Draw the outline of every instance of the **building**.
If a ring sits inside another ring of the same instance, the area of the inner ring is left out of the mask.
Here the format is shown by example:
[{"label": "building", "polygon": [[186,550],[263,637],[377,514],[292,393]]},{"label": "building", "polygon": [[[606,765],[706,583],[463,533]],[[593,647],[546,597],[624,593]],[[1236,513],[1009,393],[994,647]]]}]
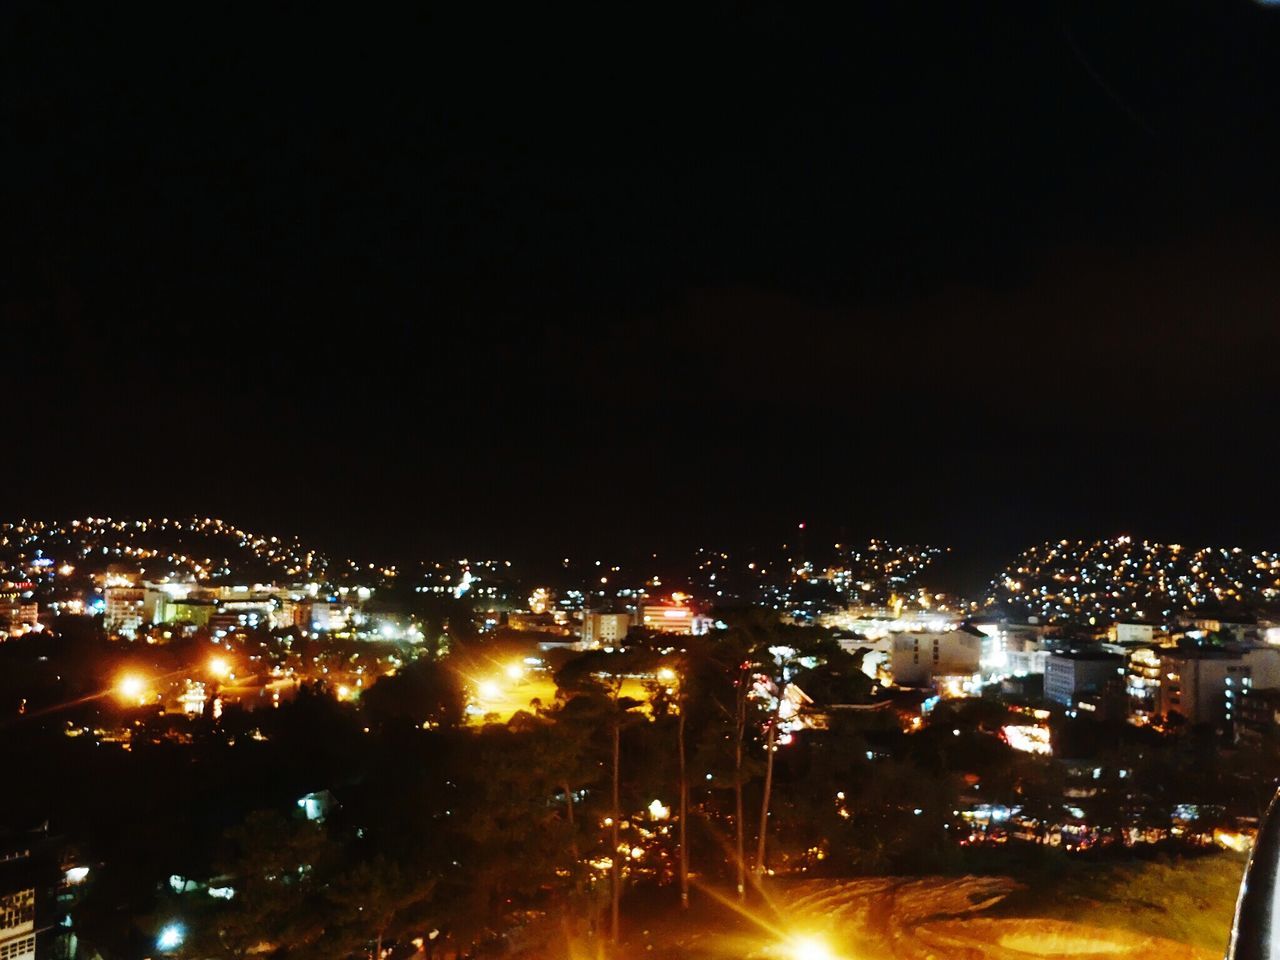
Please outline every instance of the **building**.
[{"label": "building", "polygon": [[959,629],[945,632],[925,632],[896,635],[893,639],[890,667],[894,683],[901,686],[927,686],[942,678],[972,678],[980,673],[983,643],[983,636],[975,631]]},{"label": "building", "polygon": [[846,653],[856,656],[862,654],[861,668],[864,674],[872,680],[880,679],[881,670],[887,672],[890,668],[893,644],[893,638],[886,634],[873,639],[862,635],[837,637],[837,642]]},{"label": "building", "polygon": [[1159,711],[1159,696],[1163,671],[1161,652],[1156,646],[1140,646],[1128,651],[1125,686],[1128,699],[1128,713],[1130,721],[1137,725],[1145,725],[1157,718]]},{"label": "building", "polygon": [[1044,694],[1046,698],[1069,707],[1074,707],[1082,700],[1102,693],[1108,682],[1123,675],[1126,659],[1121,655],[1099,650],[1079,650],[1075,651],[1049,653],[1045,659],[1044,678]]},{"label": "building", "polygon": [[1178,714],[1191,724],[1205,723],[1221,726],[1233,723],[1238,717],[1239,705],[1253,687],[1268,688],[1280,687],[1280,649],[1268,646],[1233,649],[1215,648],[1195,648],[1168,651],[1162,656],[1159,712],[1166,716]]},{"label": "building", "polygon": [[149,622],[145,615],[147,592],[142,586],[107,586],[104,591],[104,627],[109,634],[129,637],[133,637],[144,622]]},{"label": "building", "polygon": [[1112,625],[1110,632],[1110,637],[1113,643],[1120,645],[1139,644],[1149,645],[1154,642],[1155,630],[1152,624],[1118,622]]},{"label": "building", "polygon": [[0,853],[0,960],[33,960],[36,956],[36,881],[30,851],[26,849],[13,849]]},{"label": "building", "polygon": [[626,613],[600,613],[586,612],[583,617],[582,636],[582,646],[587,649],[620,644],[625,640],[631,624],[631,616]]},{"label": "building", "polygon": [[1042,640],[1043,629],[1035,625],[1008,622],[1002,618],[979,618],[966,623],[962,628],[978,632],[983,636],[982,647],[982,673],[988,680],[1012,676],[1038,675],[1043,673],[1046,654]]},{"label": "building", "polygon": [[170,597],[165,599],[158,613],[158,622],[184,624],[190,624],[197,627],[207,626],[216,610],[215,600],[191,597],[181,598]]},{"label": "building", "polygon": [[705,618],[698,617],[693,609],[682,604],[666,603],[646,603],[639,606],[637,615],[639,625],[653,631],[672,634],[691,635],[706,632]]},{"label": "building", "polygon": [[338,631],[347,627],[351,617],[352,611],[350,607],[336,601],[316,600],[307,605],[306,619],[305,624],[314,632]]},{"label": "building", "polygon": [[1017,677],[1035,676],[1044,675],[1045,666],[1049,653],[1040,642],[1023,638],[1011,637],[1006,642],[1007,674]]},{"label": "building", "polygon": [[542,612],[532,612],[518,611],[509,613],[507,619],[507,625],[509,629],[518,631],[548,633],[558,635],[567,635],[571,632],[567,623],[568,618],[559,611],[546,610]]},{"label": "building", "polygon": [[207,622],[211,629],[217,630],[250,629],[269,626],[276,605],[273,599],[269,597],[247,598],[221,601]]},{"label": "building", "polygon": [[1223,635],[1237,642],[1244,642],[1257,638],[1259,630],[1258,622],[1240,619],[1232,620],[1204,614],[1181,616],[1178,621],[1190,637],[1201,637],[1213,634]]},{"label": "building", "polygon": [[38,605],[35,600],[25,599],[18,595],[7,595],[0,598],[0,633],[7,631],[10,636],[19,636],[38,625]]},{"label": "building", "polygon": [[1233,725],[1236,742],[1253,749],[1260,749],[1264,743],[1280,744],[1280,689],[1269,688],[1251,689],[1240,700],[1238,714]]}]

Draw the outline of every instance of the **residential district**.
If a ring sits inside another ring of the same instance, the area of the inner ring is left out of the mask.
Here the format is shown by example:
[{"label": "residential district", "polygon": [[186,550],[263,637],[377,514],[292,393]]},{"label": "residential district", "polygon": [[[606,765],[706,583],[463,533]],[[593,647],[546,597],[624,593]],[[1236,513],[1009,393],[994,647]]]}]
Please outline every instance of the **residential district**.
[{"label": "residential district", "polygon": [[810,877],[1006,869],[1029,850],[1037,856],[1097,858],[1157,849],[1247,851],[1280,775],[1280,554],[1133,541],[1064,541],[1032,546],[992,577],[984,596],[966,599],[928,586],[950,550],[879,542],[811,544],[803,525],[778,549],[742,554],[708,548],[638,564],[557,556],[536,570],[504,559],[449,559],[403,567],[333,560],[295,540],[254,534],[214,518],[86,519],[62,523],[24,521],[0,526],[0,838],[0,960],[48,957],[466,955],[518,951],[551,919],[587,944],[638,943],[628,917],[670,894],[683,906],[711,888],[748,903],[766,885]]}]

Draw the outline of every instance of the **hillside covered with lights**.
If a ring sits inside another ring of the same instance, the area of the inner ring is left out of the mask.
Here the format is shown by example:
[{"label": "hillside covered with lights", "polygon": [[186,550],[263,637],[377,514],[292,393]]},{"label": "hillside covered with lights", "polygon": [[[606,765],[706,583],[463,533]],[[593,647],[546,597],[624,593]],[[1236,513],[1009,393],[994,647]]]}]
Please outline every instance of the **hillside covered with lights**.
[{"label": "hillside covered with lights", "polygon": [[1280,553],[1272,551],[1250,552],[1238,547],[1192,547],[1121,537],[1111,539],[1046,542],[1027,549],[1002,571],[991,584],[989,600],[1013,612],[1050,621],[1100,623],[1123,621],[1157,622],[1179,614],[1245,618],[1280,610]]},{"label": "hillside covered with lights", "polygon": [[60,570],[86,575],[117,568],[154,577],[190,577],[202,582],[234,577],[250,580],[327,580],[356,568],[351,562],[338,563],[294,537],[282,537],[252,532],[220,519],[198,517],[121,519],[91,517],[67,521],[24,520],[0,524],[0,578],[12,582],[39,580]]}]

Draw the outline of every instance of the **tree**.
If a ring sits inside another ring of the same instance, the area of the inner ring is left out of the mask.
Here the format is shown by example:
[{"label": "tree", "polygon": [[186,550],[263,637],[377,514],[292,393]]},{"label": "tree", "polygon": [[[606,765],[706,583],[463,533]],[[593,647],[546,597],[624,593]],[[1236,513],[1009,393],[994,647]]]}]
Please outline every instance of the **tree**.
[{"label": "tree", "polygon": [[634,649],[627,652],[590,651],[564,665],[556,674],[556,682],[562,696],[567,695],[571,701],[583,700],[587,710],[602,717],[609,736],[610,774],[610,906],[609,939],[616,946],[620,938],[620,908],[623,880],[620,858],[622,809],[621,802],[621,745],[623,728],[643,719],[633,710],[642,704],[635,699],[621,696],[623,677],[645,671],[653,665],[652,651]]},{"label": "tree", "polygon": [[220,864],[219,872],[236,893],[221,911],[212,917],[212,939],[238,959],[258,950],[263,944],[296,946],[313,943],[324,934],[329,912],[322,890],[337,850],[318,823],[287,818],[275,811],[265,810],[252,812],[244,823],[227,831],[231,855]]},{"label": "tree", "polygon": [[456,673],[441,662],[428,658],[422,658],[409,663],[396,674],[379,679],[361,698],[361,704],[371,720],[379,725],[404,724],[452,727],[462,722],[465,710],[465,696]]},{"label": "tree", "polygon": [[328,891],[331,923],[326,932],[325,956],[339,956],[366,948],[372,939],[374,946],[371,960],[381,960],[384,940],[398,913],[411,906],[423,903],[429,899],[435,887],[435,878],[424,878],[420,873],[404,871],[398,863],[383,856],[377,856],[372,859],[360,861],[336,879]]}]

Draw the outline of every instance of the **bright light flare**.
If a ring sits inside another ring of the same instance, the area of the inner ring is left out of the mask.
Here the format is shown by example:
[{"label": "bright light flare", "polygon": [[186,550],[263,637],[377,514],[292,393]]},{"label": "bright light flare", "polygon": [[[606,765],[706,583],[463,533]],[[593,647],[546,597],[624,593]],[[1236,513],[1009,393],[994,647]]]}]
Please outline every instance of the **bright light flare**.
[{"label": "bright light flare", "polygon": [[525,668],[523,664],[519,663],[511,663],[506,666],[504,671],[507,677],[513,681],[518,681],[525,675]]},{"label": "bright light flare", "polygon": [[495,681],[489,680],[479,682],[478,691],[480,697],[487,700],[491,700],[498,699],[501,695],[501,689]]},{"label": "bright light flare", "polygon": [[788,960],[839,960],[827,944],[817,937],[806,936],[792,939],[787,943],[785,954]]},{"label": "bright light flare", "polygon": [[156,941],[157,949],[163,951],[174,951],[181,946],[185,938],[185,931],[181,924],[171,923],[161,929]]},{"label": "bright light flare", "polygon": [[227,660],[221,657],[212,657],[208,664],[209,672],[214,676],[220,678],[226,678],[230,673],[231,667]]},{"label": "bright light flare", "polygon": [[1048,756],[1052,756],[1052,748],[1050,730],[1046,727],[1038,725],[1006,725],[1001,729],[1005,740],[1013,749],[1030,753]]},{"label": "bright light flare", "polygon": [[136,675],[129,674],[122,677],[117,684],[117,692],[122,699],[142,703],[146,702],[147,685],[144,679]]}]

